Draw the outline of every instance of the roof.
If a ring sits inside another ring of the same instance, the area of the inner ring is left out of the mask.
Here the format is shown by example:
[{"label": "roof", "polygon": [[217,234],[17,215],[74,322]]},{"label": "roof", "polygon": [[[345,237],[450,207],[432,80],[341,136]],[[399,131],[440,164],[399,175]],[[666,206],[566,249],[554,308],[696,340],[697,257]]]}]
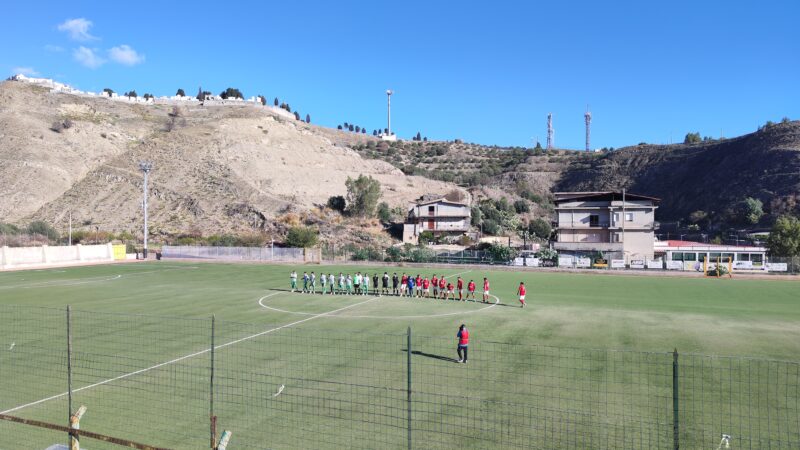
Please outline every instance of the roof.
[{"label": "roof", "polygon": [[[582,199],[585,200],[604,200],[611,201],[622,200],[623,192],[619,191],[585,191],[581,192],[558,192],[554,193],[556,203],[567,201]],[[625,192],[625,200],[649,200],[657,203],[661,201],[661,199],[655,197]]]},{"label": "roof", "polygon": [[443,197],[427,200],[417,201],[413,202],[418,206],[421,206],[433,203],[446,203],[465,207],[469,206],[467,203],[448,200]]},{"label": "roof", "polygon": [[665,241],[657,241],[653,244],[655,248],[664,250],[673,249],[698,249],[730,251],[741,250],[758,251],[756,252],[766,251],[765,247],[755,246],[746,246],[728,245],[705,243],[692,241],[676,240],[667,240]]}]

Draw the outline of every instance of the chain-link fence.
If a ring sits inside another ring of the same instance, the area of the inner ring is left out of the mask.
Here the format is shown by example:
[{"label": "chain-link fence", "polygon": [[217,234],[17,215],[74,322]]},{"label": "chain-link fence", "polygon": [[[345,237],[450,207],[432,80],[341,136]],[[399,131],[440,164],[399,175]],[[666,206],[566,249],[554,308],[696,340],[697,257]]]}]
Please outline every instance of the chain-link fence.
[{"label": "chain-link fence", "polygon": [[311,248],[307,249],[300,248],[268,247],[235,247],[213,246],[174,246],[164,245],[161,251],[163,258],[198,259],[240,261],[285,262],[313,263],[321,261],[320,250]]},{"label": "chain-link fence", "polygon": [[[229,449],[298,448],[404,448],[633,449],[800,448],[800,363],[794,362],[687,354],[583,349],[481,341],[470,342],[468,364],[457,363],[453,338],[418,336],[412,333],[378,333],[302,328],[308,318],[289,324],[243,324],[222,321],[83,312],[52,309],[2,306],[0,310],[0,414],[65,425],[70,410],[87,405],[81,429],[169,448],[212,448],[211,418],[216,416],[217,428],[234,432]],[[0,447],[42,449],[67,438],[49,431],[0,420]],[[113,448],[102,442],[86,442],[90,449]]]}]

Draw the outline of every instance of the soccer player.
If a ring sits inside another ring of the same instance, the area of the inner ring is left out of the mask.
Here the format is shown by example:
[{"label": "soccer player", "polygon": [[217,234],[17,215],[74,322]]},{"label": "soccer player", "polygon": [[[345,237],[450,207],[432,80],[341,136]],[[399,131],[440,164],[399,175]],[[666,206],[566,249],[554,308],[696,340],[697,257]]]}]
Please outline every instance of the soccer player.
[{"label": "soccer player", "polygon": [[340,295],[344,295],[345,291],[345,278],[344,274],[340,271],[338,282],[338,290],[337,294]]},{"label": "soccer player", "polygon": [[447,292],[445,298],[447,300],[451,299],[455,300],[454,287],[455,286],[451,283],[453,282],[448,282],[446,288],[447,286]]},{"label": "soccer player", "polygon": [[422,279],[419,273],[416,277],[415,282],[415,295],[418,299],[422,297]]},{"label": "soccer player", "polygon": [[396,272],[394,272],[392,278],[392,291],[393,295],[398,296],[399,294],[399,290],[398,286],[399,282],[399,279]]},{"label": "soccer player", "polygon": [[369,289],[370,280],[369,276],[366,272],[363,276],[362,285],[362,295],[368,295]]},{"label": "soccer player", "polygon": [[414,294],[415,284],[415,280],[413,276],[409,275],[407,278],[407,288],[408,286],[407,293],[408,297],[412,298]]},{"label": "soccer player", "polygon": [[382,279],[382,295],[389,295],[389,277],[388,272],[385,272]]},{"label": "soccer player", "polygon": [[458,340],[458,344],[457,351],[459,358],[457,362],[467,364],[467,358],[469,339],[469,332],[466,328],[464,324],[461,324],[458,332],[456,336]]},{"label": "soccer player", "polygon": [[521,304],[521,308],[524,308],[526,304],[525,299],[526,292],[526,288],[523,282],[520,282],[518,289],[519,300]]},{"label": "soccer player", "polygon": [[379,277],[377,272],[376,271],[373,275],[373,280],[372,278],[373,284],[373,293],[375,296],[379,296]]},{"label": "soccer player", "polygon": [[483,283],[483,301],[485,304],[488,300],[490,295],[490,282],[489,284],[488,278],[485,277]]},{"label": "soccer player", "polygon": [[408,276],[404,273],[403,273],[401,278],[400,289],[400,296],[405,296],[406,291],[408,282]]},{"label": "soccer player", "polygon": [[315,295],[316,291],[316,276],[314,272],[312,271],[310,275],[310,281],[309,286],[310,284],[310,293]]},{"label": "soccer player", "polygon": [[475,294],[476,285],[472,279],[468,284],[468,298],[471,297],[472,301],[476,301]]},{"label": "soccer player", "polygon": [[347,295],[352,295],[353,293],[353,279],[349,273],[346,278],[346,291]]},{"label": "soccer player", "polygon": [[360,272],[356,272],[355,278],[353,282],[354,286],[354,291],[356,295],[360,294],[361,283],[362,281],[362,277]]},{"label": "soccer player", "polygon": [[321,272],[320,277],[321,295],[325,295],[326,293],[326,289],[327,279],[325,274]]},{"label": "soccer player", "polygon": [[333,295],[335,294],[335,283],[336,279],[334,275],[331,273],[329,273],[329,284],[330,294]]},{"label": "soccer player", "polygon": [[303,277],[303,288],[302,292],[305,293],[308,291],[309,276],[308,276],[307,272],[304,272]]},{"label": "soccer player", "polygon": [[463,285],[463,279],[459,276],[457,280],[457,284],[458,296],[459,301],[465,301],[464,297],[463,296],[463,290],[464,286]]},{"label": "soccer player", "polygon": [[446,293],[445,289],[447,284],[447,282],[444,276],[442,276],[439,280],[439,286],[438,284],[439,290],[439,294],[440,298],[445,298]]},{"label": "soccer player", "polygon": [[433,299],[438,298],[438,285],[439,281],[436,275],[437,274],[434,274],[431,281],[433,289]]},{"label": "soccer player", "polygon": [[297,276],[298,278],[297,272],[293,270],[290,274],[290,282],[291,292],[295,292],[297,288]]},{"label": "soccer player", "polygon": [[426,276],[422,281],[422,285],[424,292],[424,294],[425,298],[429,298],[430,290],[430,279]]}]

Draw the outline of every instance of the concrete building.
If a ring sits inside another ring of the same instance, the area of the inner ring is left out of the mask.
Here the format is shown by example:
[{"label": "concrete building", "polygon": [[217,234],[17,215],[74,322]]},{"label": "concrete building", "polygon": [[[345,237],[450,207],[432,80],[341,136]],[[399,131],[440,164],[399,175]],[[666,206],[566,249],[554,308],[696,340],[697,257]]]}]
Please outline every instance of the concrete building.
[{"label": "concrete building", "polygon": [[403,230],[403,242],[410,243],[417,243],[420,234],[425,231],[430,231],[435,235],[461,235],[469,231],[471,220],[471,209],[469,204],[447,200],[438,196],[424,196],[417,201],[409,205],[407,217]]},{"label": "concrete building", "polygon": [[557,216],[557,239],[553,247],[562,256],[586,257],[609,260],[625,260],[626,264],[633,260],[652,260],[654,255],[655,210],[660,199],[642,195],[619,192],[603,191],[601,192],[567,192],[555,193],[555,209]]},{"label": "concrete building", "polygon": [[666,269],[673,270],[702,271],[705,260],[710,264],[720,262],[728,268],[729,264],[733,270],[740,271],[744,270],[761,271],[768,270],[768,265],[766,253],[767,249],[761,246],[740,246],[722,245],[678,240],[656,241],[654,248],[657,257],[663,257]]}]

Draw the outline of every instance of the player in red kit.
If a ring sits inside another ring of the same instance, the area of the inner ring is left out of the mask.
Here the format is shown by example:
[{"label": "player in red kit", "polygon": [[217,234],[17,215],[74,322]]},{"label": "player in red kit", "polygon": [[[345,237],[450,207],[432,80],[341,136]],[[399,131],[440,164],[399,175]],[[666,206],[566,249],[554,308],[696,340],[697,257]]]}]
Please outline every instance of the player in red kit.
[{"label": "player in red kit", "polygon": [[446,293],[445,289],[447,284],[446,280],[443,275],[439,280],[439,294],[440,298],[446,298]]},{"label": "player in red kit", "polygon": [[430,290],[430,281],[427,276],[422,280],[422,285],[424,292],[424,294],[425,298],[429,298]]},{"label": "player in red kit", "polygon": [[461,324],[458,332],[456,336],[458,340],[457,353],[459,357],[457,362],[462,363],[467,363],[467,358],[469,339],[469,332],[466,328],[464,324]]},{"label": "player in red kit", "polygon": [[526,288],[523,282],[521,282],[518,288],[519,302],[520,300],[521,306],[523,309],[526,304],[525,302]]},{"label": "player in red kit", "polygon": [[488,300],[490,295],[490,285],[488,279],[489,278],[484,278],[483,289],[483,301],[485,304]]},{"label": "player in red kit", "polygon": [[468,284],[468,298],[471,297],[473,301],[476,301],[475,294],[476,285],[472,279]]},{"label": "player in red kit", "polygon": [[463,287],[464,289],[463,283],[463,279],[459,276],[457,280],[457,285],[456,287],[458,291],[458,295],[459,301],[465,301],[464,297],[463,296]]},{"label": "player in red kit", "polygon": [[439,280],[436,275],[437,274],[434,274],[431,281],[433,290],[433,298],[437,298],[438,296],[438,284]]}]

